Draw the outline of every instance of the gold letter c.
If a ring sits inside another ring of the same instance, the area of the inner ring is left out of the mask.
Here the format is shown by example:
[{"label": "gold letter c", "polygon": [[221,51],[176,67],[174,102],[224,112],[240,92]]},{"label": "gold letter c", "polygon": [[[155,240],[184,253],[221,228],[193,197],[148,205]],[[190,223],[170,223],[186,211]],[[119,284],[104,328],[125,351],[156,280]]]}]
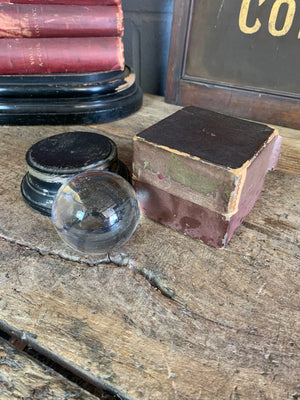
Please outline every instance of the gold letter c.
[{"label": "gold letter c", "polygon": [[[261,27],[261,23],[257,17],[254,24],[254,25],[250,27],[250,26],[247,25],[247,19],[251,0],[243,0],[242,3],[239,16],[239,26],[241,31],[246,34],[252,34],[257,32],[260,28]],[[259,7],[263,4],[265,0],[259,0]]]}]

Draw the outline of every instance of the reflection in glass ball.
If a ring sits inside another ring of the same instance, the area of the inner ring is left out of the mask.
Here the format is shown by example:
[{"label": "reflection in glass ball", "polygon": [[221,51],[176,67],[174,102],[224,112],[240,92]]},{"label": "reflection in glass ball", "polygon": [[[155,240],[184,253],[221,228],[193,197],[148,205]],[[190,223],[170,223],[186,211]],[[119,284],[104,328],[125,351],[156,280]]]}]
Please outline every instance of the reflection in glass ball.
[{"label": "reflection in glass ball", "polygon": [[71,179],[61,187],[56,196],[52,208],[52,219],[55,227],[59,235],[68,245],[81,252],[89,254],[100,254],[105,253],[114,248],[122,246],[133,234],[137,226],[140,214],[138,204],[134,190],[130,184],[122,177],[111,172],[95,170],[91,170],[80,174]]}]

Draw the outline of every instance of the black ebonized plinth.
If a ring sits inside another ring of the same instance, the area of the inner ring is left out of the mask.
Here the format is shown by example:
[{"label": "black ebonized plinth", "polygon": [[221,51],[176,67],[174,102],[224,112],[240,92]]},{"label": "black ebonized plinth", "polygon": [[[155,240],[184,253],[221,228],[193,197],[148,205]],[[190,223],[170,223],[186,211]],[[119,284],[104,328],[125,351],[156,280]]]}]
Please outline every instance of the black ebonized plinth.
[{"label": "black ebonized plinth", "polygon": [[40,125],[45,124],[54,125],[103,123],[126,117],[139,109],[142,103],[142,92],[135,80],[135,73],[127,66],[124,71],[81,73],[69,73],[34,75],[0,75],[0,124],[15,125]]},{"label": "black ebonized plinth", "polygon": [[33,145],[28,151],[26,155],[26,159],[28,170],[21,183],[21,192],[26,203],[33,209],[45,215],[51,215],[51,208],[58,189],[70,178],[82,172],[93,169],[104,170],[110,171],[118,174],[130,182],[130,175],[126,166],[118,159],[117,148],[115,143],[110,139],[100,134],[88,132],[69,132],[49,137],[40,141]]}]

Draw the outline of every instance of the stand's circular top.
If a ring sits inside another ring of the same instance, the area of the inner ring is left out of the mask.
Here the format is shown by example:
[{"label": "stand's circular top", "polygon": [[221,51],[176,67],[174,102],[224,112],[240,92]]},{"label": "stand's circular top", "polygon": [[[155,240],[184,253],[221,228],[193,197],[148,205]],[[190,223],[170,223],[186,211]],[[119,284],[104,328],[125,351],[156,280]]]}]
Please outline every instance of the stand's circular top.
[{"label": "stand's circular top", "polygon": [[57,175],[79,173],[88,169],[100,167],[102,169],[109,166],[117,156],[117,151],[115,143],[105,136],[93,132],[78,131],[74,132],[68,132],[52,136],[35,143],[28,151],[26,155],[26,161],[30,169],[44,173]]}]

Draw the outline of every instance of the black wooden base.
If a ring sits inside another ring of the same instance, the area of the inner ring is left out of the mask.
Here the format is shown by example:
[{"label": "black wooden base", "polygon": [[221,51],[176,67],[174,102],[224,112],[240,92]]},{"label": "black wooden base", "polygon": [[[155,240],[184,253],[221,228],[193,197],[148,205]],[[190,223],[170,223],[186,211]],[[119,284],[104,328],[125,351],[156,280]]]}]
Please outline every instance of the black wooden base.
[{"label": "black wooden base", "polygon": [[0,76],[0,124],[15,125],[40,125],[45,124],[54,125],[103,123],[126,117],[139,109],[142,103],[142,92],[135,80],[135,73],[127,66],[124,71],[119,71],[100,73],[87,73],[31,75]]},{"label": "black wooden base", "polygon": [[[44,181],[35,177],[28,172],[27,172],[23,178],[21,184],[21,191],[23,199],[28,206],[35,211],[39,212],[41,214],[46,216],[50,216],[51,212],[52,204],[58,191],[62,184],[63,183],[50,182]],[[125,179],[131,184],[131,177],[128,169],[125,164],[120,161],[119,162],[118,170],[113,172],[117,173]]]},{"label": "black wooden base", "polygon": [[128,168],[123,162],[118,159],[117,146],[113,141],[105,136],[96,133],[80,131],[81,132],[69,132],[49,137],[40,141],[35,144],[27,151],[26,158],[28,170],[23,179],[21,185],[21,191],[24,201],[34,210],[39,212],[44,215],[50,216],[52,204],[58,190],[67,180],[80,173],[93,169],[108,171],[118,174],[131,183],[131,177]]}]

